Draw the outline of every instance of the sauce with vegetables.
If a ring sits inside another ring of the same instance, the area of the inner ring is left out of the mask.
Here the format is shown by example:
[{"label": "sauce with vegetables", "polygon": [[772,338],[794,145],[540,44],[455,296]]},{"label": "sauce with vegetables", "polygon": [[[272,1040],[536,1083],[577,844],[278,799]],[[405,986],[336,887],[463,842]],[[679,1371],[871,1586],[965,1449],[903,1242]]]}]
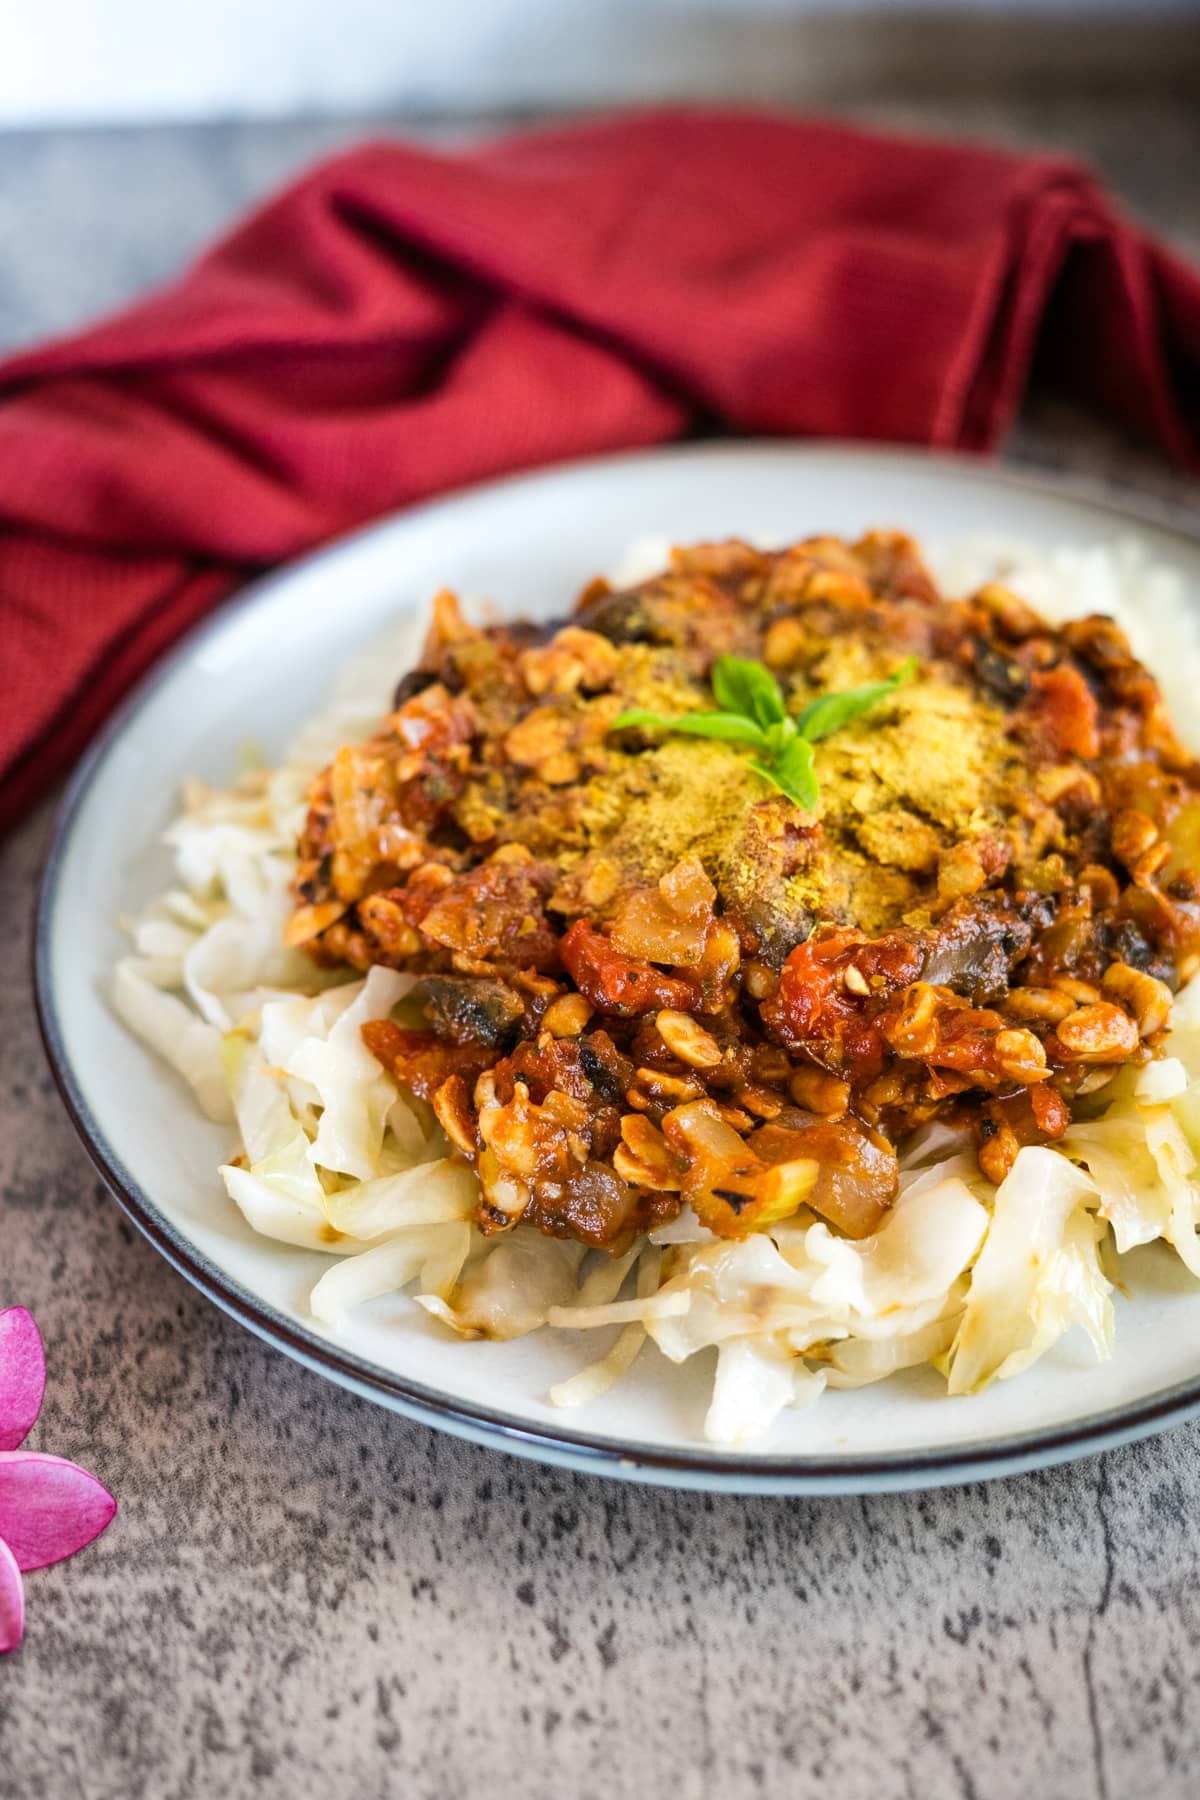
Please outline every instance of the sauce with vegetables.
[{"label": "sauce with vegetables", "polygon": [[[368,1047],[397,1080],[429,1100],[453,1144],[479,1171],[482,1229],[501,1232],[518,1221],[613,1250],[674,1217],[685,1200],[714,1232],[739,1237],[808,1206],[854,1238],[875,1231],[897,1191],[897,1145],[933,1119],[970,1128],[988,1179],[1001,1181],[1022,1145],[1060,1139],[1077,1103],[1157,1047],[1176,987],[1200,966],[1200,769],[1174,738],[1157,686],[1111,621],[1093,617],[1054,629],[997,585],[961,601],[940,597],[911,539],[879,532],[854,545],[818,538],[769,554],[735,542],[676,551],[664,574],[628,592],[593,583],[562,627],[468,626],[450,595],[439,596],[426,649],[377,737],[343,749],[311,787],[289,937],[322,963],[385,964],[419,976],[403,1015],[363,1027]],[[811,746],[816,798],[805,806],[758,771],[744,744],[617,721],[634,712],[676,722],[712,712],[712,673],[719,657],[759,663],[793,722],[823,696],[888,683],[875,703]]]}]

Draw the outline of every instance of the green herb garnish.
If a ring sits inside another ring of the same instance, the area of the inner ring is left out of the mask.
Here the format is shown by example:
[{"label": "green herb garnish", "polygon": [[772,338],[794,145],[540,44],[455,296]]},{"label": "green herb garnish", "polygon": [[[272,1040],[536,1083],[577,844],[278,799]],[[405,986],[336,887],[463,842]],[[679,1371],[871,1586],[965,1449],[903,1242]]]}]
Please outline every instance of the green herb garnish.
[{"label": "green herb garnish", "polygon": [[788,714],[784,695],[774,675],[759,661],[727,656],[716,659],[711,672],[712,691],[721,709],[668,718],[639,707],[621,712],[609,730],[637,727],[668,731],[743,745],[758,752],[750,767],[803,809],[812,810],[819,794],[812,746],[874,708],[914,675],[917,659],[909,657],[890,679],[825,694],[808,703],[796,718]]}]

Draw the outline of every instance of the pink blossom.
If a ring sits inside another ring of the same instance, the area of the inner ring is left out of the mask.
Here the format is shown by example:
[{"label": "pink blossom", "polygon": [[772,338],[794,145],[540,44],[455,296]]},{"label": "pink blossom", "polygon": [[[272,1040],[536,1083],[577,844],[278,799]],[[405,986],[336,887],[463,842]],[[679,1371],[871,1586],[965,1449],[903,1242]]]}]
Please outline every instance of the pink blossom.
[{"label": "pink blossom", "polygon": [[108,1525],[116,1510],[116,1501],[96,1478],[70,1461],[20,1448],[39,1415],[45,1384],[45,1362],[40,1333],[29,1311],[19,1307],[0,1311],[0,1653],[15,1649],[22,1639],[24,1619],[23,1573],[63,1560],[93,1541]]}]

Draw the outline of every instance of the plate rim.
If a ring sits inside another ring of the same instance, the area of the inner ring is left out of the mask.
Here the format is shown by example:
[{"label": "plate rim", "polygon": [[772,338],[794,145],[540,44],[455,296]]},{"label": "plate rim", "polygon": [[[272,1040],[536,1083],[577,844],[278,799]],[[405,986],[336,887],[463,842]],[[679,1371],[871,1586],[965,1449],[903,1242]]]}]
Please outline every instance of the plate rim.
[{"label": "plate rim", "polygon": [[901,446],[768,438],[695,442],[574,459],[475,483],[370,521],[247,583],[196,624],[138,680],[100,730],[70,775],[59,804],[36,894],[32,954],[35,1013],[50,1071],[71,1123],[97,1173],[127,1217],[175,1271],[228,1316],[303,1367],[398,1414],[461,1438],[554,1466],[654,1484],[747,1493],[827,1495],[928,1488],[1014,1474],[1098,1453],[1200,1416],[1200,1375],[1135,1402],[1062,1424],[963,1445],[843,1456],[783,1456],[626,1442],[555,1425],[537,1425],[497,1407],[466,1401],[368,1361],[292,1320],[222,1269],[175,1227],[120,1159],[88,1105],[58,1018],[51,942],[63,867],[95,780],[153,694],[209,639],[220,635],[233,617],[270,601],[298,572],[338,558],[400,522],[518,486],[599,469],[724,456],[775,454],[928,468],[1086,507],[1134,529],[1166,531],[1200,550],[1200,537],[1152,495],[1112,496],[1101,482],[1086,477],[998,464],[986,456]]}]

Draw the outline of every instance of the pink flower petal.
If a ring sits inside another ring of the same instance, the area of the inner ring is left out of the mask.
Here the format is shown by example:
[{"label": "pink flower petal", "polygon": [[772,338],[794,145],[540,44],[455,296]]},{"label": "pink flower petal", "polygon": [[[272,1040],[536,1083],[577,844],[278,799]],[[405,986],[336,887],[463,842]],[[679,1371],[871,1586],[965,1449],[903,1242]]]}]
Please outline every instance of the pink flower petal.
[{"label": "pink flower petal", "polygon": [[24,1623],[24,1597],[22,1577],[13,1553],[6,1543],[0,1538],[0,1654],[15,1650],[22,1640]]},{"label": "pink flower petal", "polygon": [[116,1511],[116,1501],[93,1475],[67,1460],[34,1452],[17,1451],[0,1454],[0,1537],[6,1541],[20,1569],[28,1571],[60,1561],[86,1546],[106,1528]]},{"label": "pink flower petal", "polygon": [[38,1417],[45,1385],[45,1363],[40,1333],[32,1315],[22,1306],[0,1311],[0,1451],[14,1450],[21,1444]]}]

